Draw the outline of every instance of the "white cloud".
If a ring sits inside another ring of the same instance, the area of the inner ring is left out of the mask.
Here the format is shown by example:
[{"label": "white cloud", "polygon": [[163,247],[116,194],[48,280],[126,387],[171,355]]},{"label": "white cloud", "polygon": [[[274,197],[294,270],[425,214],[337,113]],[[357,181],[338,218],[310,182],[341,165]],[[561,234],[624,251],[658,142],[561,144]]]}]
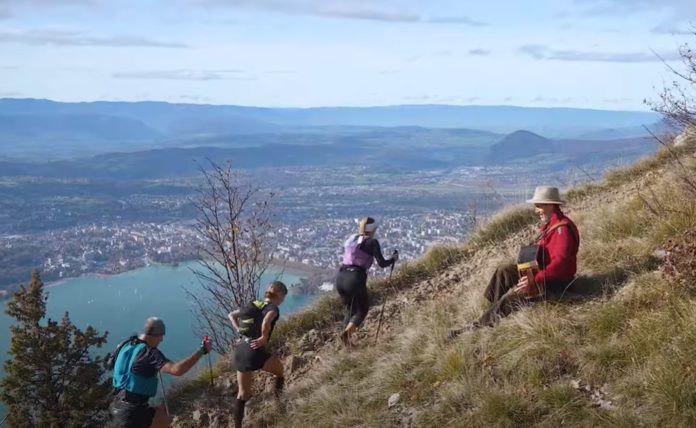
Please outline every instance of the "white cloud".
[{"label": "white cloud", "polygon": [[679,60],[680,56],[678,51],[657,53],[655,52],[605,52],[591,51],[569,50],[559,50],[551,48],[545,45],[536,45],[532,44],[520,46],[517,51],[528,55],[537,60],[546,60],[580,62],[603,62],[636,63],[670,61]]},{"label": "white cloud", "polygon": [[249,77],[235,76],[242,71],[236,70],[195,70],[180,69],[176,70],[159,70],[139,71],[117,72],[110,75],[115,78],[122,79],[155,80],[180,80],[199,81],[222,80],[249,80]]},{"label": "white cloud", "polygon": [[666,10],[676,15],[681,15],[685,20],[696,18],[696,3],[692,0],[575,0],[576,4],[588,6],[590,12],[597,14],[619,14],[650,11]]},{"label": "white cloud", "polygon": [[485,56],[490,54],[491,53],[489,50],[478,48],[474,49],[472,49],[467,52],[471,55],[478,56]]},{"label": "white cloud", "polygon": [[336,18],[387,22],[410,23],[459,24],[476,27],[486,26],[486,23],[464,16],[432,16],[424,14],[408,7],[403,1],[385,0],[251,0],[189,0],[189,3],[204,6],[214,6],[234,8],[264,10],[286,14],[309,15]]},{"label": "white cloud", "polygon": [[148,47],[171,48],[183,48],[187,47],[184,43],[156,40],[138,36],[118,35],[102,36],[92,35],[79,31],[55,30],[38,30],[4,31],[0,31],[0,43],[14,43],[35,46],[44,46],[48,45],[57,46],[101,46],[124,47]]},{"label": "white cloud", "polygon": [[79,6],[81,7],[94,6],[98,4],[98,0],[0,0],[0,19],[6,19],[14,17],[19,12],[23,9],[40,9],[48,7]]},{"label": "white cloud", "polygon": [[681,35],[690,35],[696,33],[696,27],[691,26],[691,28],[687,25],[666,21],[652,28],[651,32],[655,34]]},{"label": "white cloud", "polygon": [[15,6],[36,6],[40,7],[51,6],[80,5],[86,6],[99,4],[97,0],[0,0],[0,6],[10,7]]}]

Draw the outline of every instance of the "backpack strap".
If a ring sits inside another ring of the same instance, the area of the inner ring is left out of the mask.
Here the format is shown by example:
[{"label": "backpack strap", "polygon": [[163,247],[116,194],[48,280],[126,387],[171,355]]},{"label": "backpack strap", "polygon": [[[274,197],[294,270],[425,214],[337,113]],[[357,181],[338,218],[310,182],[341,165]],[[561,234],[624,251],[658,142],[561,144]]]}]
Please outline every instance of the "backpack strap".
[{"label": "backpack strap", "polygon": [[268,304],[269,303],[264,300],[264,301],[255,301],[254,300],[253,305],[260,310],[263,310]]},{"label": "backpack strap", "polygon": [[552,232],[561,227],[570,225],[568,224],[570,223],[566,220],[561,220],[561,221],[548,228],[548,229],[544,231],[543,236],[544,237],[548,236]]},{"label": "backpack strap", "polygon": [[128,343],[139,340],[137,336],[133,335],[119,343],[113,353],[107,354],[106,361],[107,367],[109,370],[113,370],[115,365],[116,360],[122,348]]},{"label": "backpack strap", "polygon": [[567,228],[573,236],[577,243],[578,239],[574,230],[570,225],[570,221],[563,219],[557,223],[540,233],[535,240],[535,242],[538,242],[549,235],[554,231],[564,226],[568,226]]}]

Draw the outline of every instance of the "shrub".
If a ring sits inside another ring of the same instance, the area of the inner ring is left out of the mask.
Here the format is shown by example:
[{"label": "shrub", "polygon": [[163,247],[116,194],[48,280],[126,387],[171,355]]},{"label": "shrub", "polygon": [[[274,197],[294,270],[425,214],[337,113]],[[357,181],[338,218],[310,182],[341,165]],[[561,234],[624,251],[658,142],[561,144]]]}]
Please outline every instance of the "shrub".
[{"label": "shrub", "polygon": [[691,292],[696,292],[696,229],[690,229],[677,238],[671,240],[666,244],[665,249],[667,257],[664,267],[665,274],[677,285],[686,289]]}]

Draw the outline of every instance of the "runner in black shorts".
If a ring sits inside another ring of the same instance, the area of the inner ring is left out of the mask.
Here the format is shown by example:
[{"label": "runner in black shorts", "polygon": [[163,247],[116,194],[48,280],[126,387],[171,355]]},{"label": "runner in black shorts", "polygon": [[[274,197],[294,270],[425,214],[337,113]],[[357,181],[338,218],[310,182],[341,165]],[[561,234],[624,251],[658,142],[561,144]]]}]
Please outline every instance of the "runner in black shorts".
[{"label": "runner in black shorts", "polygon": [[282,363],[276,355],[272,355],[266,348],[276,323],[279,317],[279,306],[282,304],[288,292],[287,288],[280,280],[271,283],[265,295],[264,301],[253,302],[243,309],[237,310],[227,315],[233,326],[240,334],[241,339],[234,351],[234,363],[237,371],[238,391],[234,415],[236,428],[241,428],[246,402],[251,396],[254,371],[263,370],[276,376],[275,393],[278,399],[284,385],[284,376]]}]

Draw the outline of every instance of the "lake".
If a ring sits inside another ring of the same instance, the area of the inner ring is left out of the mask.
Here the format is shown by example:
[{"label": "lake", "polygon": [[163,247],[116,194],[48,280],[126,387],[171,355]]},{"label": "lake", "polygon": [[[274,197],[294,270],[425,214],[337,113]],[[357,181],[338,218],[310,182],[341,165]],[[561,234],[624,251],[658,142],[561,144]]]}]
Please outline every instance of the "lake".
[{"label": "lake", "polygon": [[[194,275],[189,268],[197,265],[194,261],[176,266],[155,265],[112,276],[91,275],[68,280],[48,288],[47,316],[53,319],[60,319],[67,310],[72,322],[82,329],[89,325],[93,326],[101,333],[109,331],[108,342],[100,351],[104,353],[111,351],[119,342],[140,330],[146,318],[156,316],[164,320],[167,333],[163,342],[159,347],[168,358],[175,361],[190,355],[199,347],[201,338],[193,334],[194,321],[191,315],[192,306],[183,288],[197,291],[200,287]],[[9,328],[13,320],[5,314],[3,301],[3,311],[0,317],[0,378],[5,374],[2,364],[6,360],[10,342]],[[299,296],[290,294],[281,307],[281,319],[313,302],[313,296]],[[263,287],[277,276],[289,286],[298,282],[300,277],[297,273],[270,269],[262,280]],[[208,368],[202,359],[197,369]],[[0,406],[0,420],[4,419],[4,411]]]}]

